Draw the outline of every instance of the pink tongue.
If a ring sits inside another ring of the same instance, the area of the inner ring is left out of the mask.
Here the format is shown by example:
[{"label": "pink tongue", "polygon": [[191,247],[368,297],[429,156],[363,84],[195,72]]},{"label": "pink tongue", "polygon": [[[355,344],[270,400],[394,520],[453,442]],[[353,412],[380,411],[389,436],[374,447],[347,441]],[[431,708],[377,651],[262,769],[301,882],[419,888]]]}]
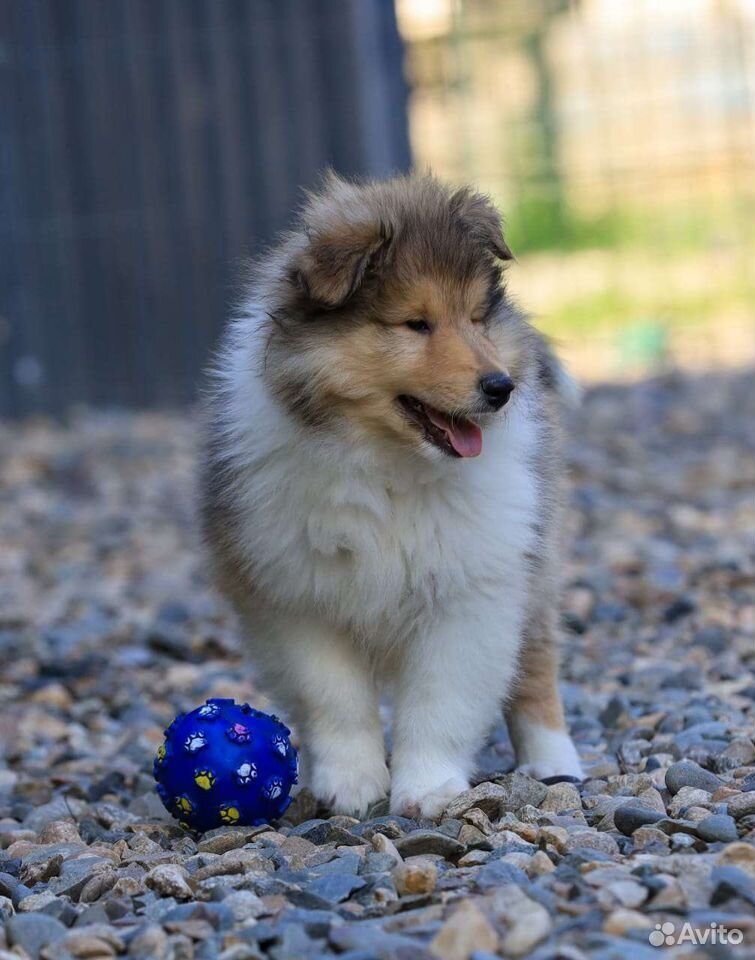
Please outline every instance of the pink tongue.
[{"label": "pink tongue", "polygon": [[426,411],[429,418],[434,424],[445,432],[451,445],[458,455],[463,458],[478,457],[482,449],[482,432],[479,426],[468,420],[460,419],[452,421],[439,412],[427,406]]}]

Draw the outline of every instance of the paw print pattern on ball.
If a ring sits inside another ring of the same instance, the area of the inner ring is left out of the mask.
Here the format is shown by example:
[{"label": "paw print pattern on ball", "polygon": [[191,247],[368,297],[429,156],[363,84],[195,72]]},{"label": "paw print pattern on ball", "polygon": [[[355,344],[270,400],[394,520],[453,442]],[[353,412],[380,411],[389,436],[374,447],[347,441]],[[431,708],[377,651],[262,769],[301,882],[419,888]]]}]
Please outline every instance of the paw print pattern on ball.
[{"label": "paw print pattern on ball", "polygon": [[255,764],[251,762],[245,761],[239,766],[235,772],[235,777],[241,785],[247,785],[257,778],[258,772]]},{"label": "paw print pattern on ball", "polygon": [[262,792],[265,797],[269,800],[275,800],[282,794],[283,788],[283,780],[279,777],[273,777],[268,780]]},{"label": "paw print pattern on ball", "polygon": [[219,815],[224,824],[235,824],[239,822],[240,816],[240,812],[237,806],[233,803],[226,804],[222,804],[219,809]]},{"label": "paw print pattern on ball", "polygon": [[194,781],[202,790],[210,790],[215,785],[216,779],[214,772],[208,769],[201,770],[196,770],[194,776]]},{"label": "paw print pattern on ball", "polygon": [[242,744],[249,743],[251,739],[251,732],[247,726],[239,722],[232,724],[225,733],[232,742]]},{"label": "paw print pattern on ball", "polygon": [[297,779],[297,751],[288,739],[289,729],[270,715],[227,698],[213,698],[195,709],[177,716],[166,730],[163,748],[158,750],[153,766],[159,796],[171,815],[188,829],[200,832],[226,825],[254,825],[278,820],[290,804],[290,789]]},{"label": "paw print pattern on ball", "polygon": [[214,719],[220,714],[220,708],[217,703],[208,702],[198,709],[198,715],[204,719]]},{"label": "paw print pattern on ball", "polygon": [[188,735],[184,742],[184,749],[190,753],[196,753],[207,745],[207,737],[201,732],[194,732]]}]

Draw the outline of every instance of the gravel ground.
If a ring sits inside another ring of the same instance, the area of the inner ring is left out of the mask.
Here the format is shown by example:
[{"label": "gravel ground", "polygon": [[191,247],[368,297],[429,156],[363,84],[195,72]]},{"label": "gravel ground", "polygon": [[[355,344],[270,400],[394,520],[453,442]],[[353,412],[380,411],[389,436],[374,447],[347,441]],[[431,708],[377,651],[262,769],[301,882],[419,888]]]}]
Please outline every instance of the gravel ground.
[{"label": "gravel ground", "polygon": [[[139,957],[297,960],[334,954],[353,960],[376,958],[632,958],[755,955],[755,565],[752,553],[755,529],[755,377],[679,378],[590,392],[573,428],[572,548],[566,569],[564,686],[570,722],[590,775],[584,783],[546,786],[516,773],[504,728],[497,730],[480,759],[479,785],[453,803],[440,823],[409,821],[376,809],[368,821],[322,816],[303,793],[284,822],[261,828],[222,828],[200,837],[188,834],[166,816],[152,787],[151,760],[171,717],[211,696],[231,696],[267,708],[242,663],[231,620],[207,588],[191,510],[195,428],[185,416],[86,415],[61,428],[45,423],[0,427],[0,657],[0,916],[0,958]],[[653,947],[650,935],[678,938],[687,920],[696,928],[678,946]],[[694,947],[689,938],[707,935],[718,946]],[[721,933],[721,924],[743,935],[739,945]]]}]

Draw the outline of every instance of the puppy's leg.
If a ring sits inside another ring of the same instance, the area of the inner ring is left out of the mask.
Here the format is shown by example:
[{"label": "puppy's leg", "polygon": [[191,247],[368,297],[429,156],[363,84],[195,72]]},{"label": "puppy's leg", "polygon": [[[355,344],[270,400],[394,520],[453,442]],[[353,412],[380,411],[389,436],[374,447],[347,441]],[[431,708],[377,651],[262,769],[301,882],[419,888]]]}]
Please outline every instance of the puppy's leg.
[{"label": "puppy's leg", "polygon": [[521,771],[539,779],[555,776],[573,776],[581,779],[583,774],[578,754],[566,729],[563,707],[558,687],[558,654],[554,627],[541,623],[526,632],[520,662],[520,671],[506,710],[507,723]]},{"label": "puppy's leg", "polygon": [[499,714],[501,703],[514,673],[521,626],[517,614],[481,597],[477,597],[445,619],[424,630],[405,651],[395,703],[394,746],[392,765],[391,810],[396,813],[437,818],[452,799],[468,788],[476,753]]},{"label": "puppy's leg", "polygon": [[[262,679],[274,699],[287,713],[300,735],[302,751],[302,779],[315,795],[335,812],[362,816],[371,804],[387,795],[389,784],[377,690],[367,660],[347,637],[318,623],[286,620],[265,629],[264,652],[258,663],[262,669]],[[260,640],[259,624],[255,639]]]}]

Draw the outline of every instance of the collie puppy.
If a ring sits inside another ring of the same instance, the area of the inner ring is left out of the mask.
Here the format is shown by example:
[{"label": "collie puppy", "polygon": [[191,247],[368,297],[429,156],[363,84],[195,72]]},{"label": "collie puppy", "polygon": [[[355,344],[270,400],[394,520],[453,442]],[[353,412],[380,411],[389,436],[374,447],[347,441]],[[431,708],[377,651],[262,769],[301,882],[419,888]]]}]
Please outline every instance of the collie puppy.
[{"label": "collie puppy", "polygon": [[[503,705],[520,767],[535,777],[581,776],[580,762],[566,729],[557,684],[557,590],[560,490],[559,416],[568,381],[546,344],[508,300],[501,271],[511,256],[498,214],[486,198],[469,189],[451,190],[430,177],[416,176],[359,184],[330,176],[306,204],[298,227],[255,267],[239,314],[231,321],[211,378],[206,420],[202,487],[204,529],[218,585],[237,609],[260,682],[298,731],[302,748],[302,781],[333,810],[360,816],[388,792],[394,813],[435,818],[469,783],[476,755]],[[378,709],[381,691],[392,695],[394,727],[389,771]]]}]

